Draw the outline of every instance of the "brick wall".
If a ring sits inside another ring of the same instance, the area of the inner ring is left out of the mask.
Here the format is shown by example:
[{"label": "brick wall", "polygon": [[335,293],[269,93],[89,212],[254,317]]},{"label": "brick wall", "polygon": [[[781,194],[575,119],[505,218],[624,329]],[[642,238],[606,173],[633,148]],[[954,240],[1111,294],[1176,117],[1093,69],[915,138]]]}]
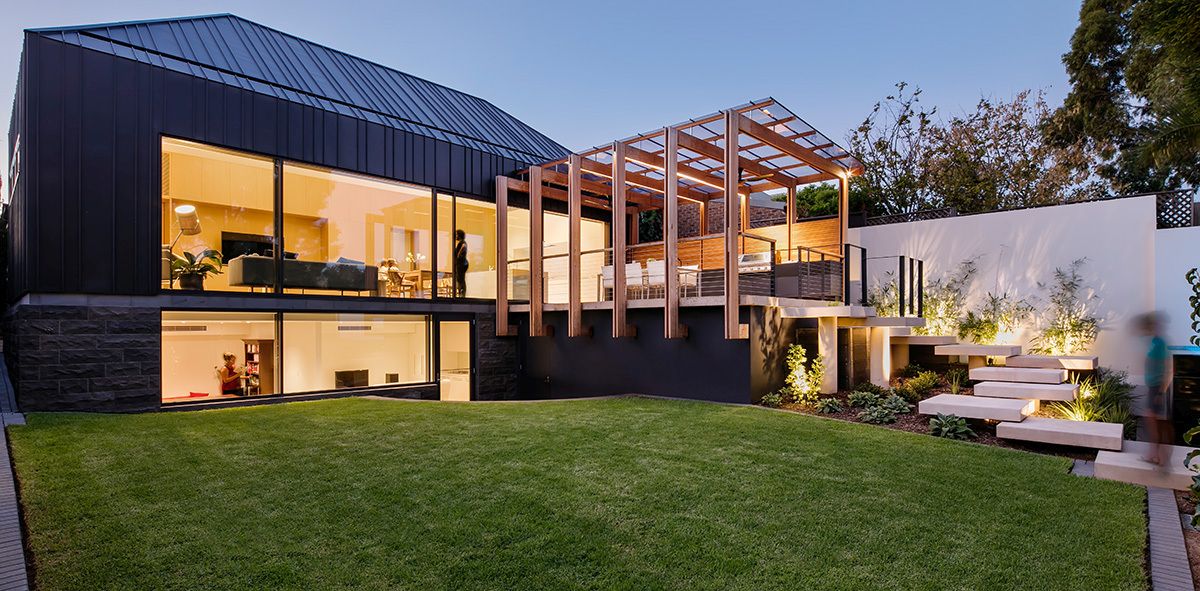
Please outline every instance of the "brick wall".
[{"label": "brick wall", "polygon": [[154,410],[160,407],[160,314],[157,308],[20,305],[11,309],[7,318],[5,355],[9,366],[19,408],[23,411],[61,410],[126,411]]},{"label": "brick wall", "polygon": [[[722,226],[724,218],[724,203],[715,201],[708,204],[706,214],[708,221],[707,232],[701,232],[699,216],[700,205],[693,203],[680,203],[678,232],[680,237],[696,236],[708,233],[716,233]],[[785,210],[751,205],[749,214],[750,228],[785,224],[786,216]]]}]

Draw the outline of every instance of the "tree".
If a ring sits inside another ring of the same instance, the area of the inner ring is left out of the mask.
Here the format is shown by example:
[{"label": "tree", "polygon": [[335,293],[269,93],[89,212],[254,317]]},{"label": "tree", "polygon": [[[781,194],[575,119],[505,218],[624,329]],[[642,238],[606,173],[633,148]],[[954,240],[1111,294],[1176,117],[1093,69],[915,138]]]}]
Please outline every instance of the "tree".
[{"label": "tree", "polygon": [[1088,177],[1089,165],[1095,160],[1084,143],[1061,145],[1047,142],[1042,129],[1052,114],[1042,92],[1020,91],[1010,102],[983,98],[977,104],[974,112],[953,118],[933,129],[927,166],[927,179],[930,189],[942,207],[952,207],[961,212],[989,211],[1051,204],[1103,196],[1105,188],[1102,183]]},{"label": "tree", "polygon": [[1104,185],[1089,175],[1089,165],[1096,160],[1087,143],[1060,144],[1048,142],[1043,131],[1052,114],[1041,92],[1021,91],[1010,101],[982,98],[971,111],[944,121],[935,120],[936,110],[925,110],[919,105],[920,88],[907,92],[907,83],[896,84],[897,92],[876,104],[870,116],[849,136],[848,142],[864,164],[866,173],[851,180],[852,200],[857,194],[875,215],[902,213],[950,206],[963,213],[1051,204],[1097,196],[1104,192]]},{"label": "tree", "polygon": [[896,86],[897,91],[874,105],[871,114],[847,137],[850,149],[864,164],[864,173],[851,179],[851,194],[857,196],[871,214],[878,215],[905,213],[931,208],[935,201],[929,190],[926,174],[934,124],[932,119],[937,109],[926,111],[920,105],[921,91],[918,87],[907,93],[908,83],[900,82]]},{"label": "tree", "polygon": [[[804,186],[796,191],[796,210],[799,218],[826,216],[837,214],[840,195],[837,184],[823,183],[815,183]],[[862,194],[851,191],[849,209],[853,212],[868,210]],[[786,193],[779,193],[772,196],[772,200],[782,202],[786,200]]]},{"label": "tree", "polygon": [[1200,183],[1200,61],[1200,5],[1193,0],[1084,0],[1080,10],[1080,22],[1071,40],[1070,51],[1062,57],[1072,86],[1069,94],[1046,127],[1047,136],[1059,146],[1083,141],[1099,155],[1101,161],[1094,171],[1120,193],[1153,191]]},{"label": "tree", "polygon": [[638,242],[656,242],[662,240],[663,223],[661,210],[655,209],[656,210],[643,211],[637,216],[638,224]]}]

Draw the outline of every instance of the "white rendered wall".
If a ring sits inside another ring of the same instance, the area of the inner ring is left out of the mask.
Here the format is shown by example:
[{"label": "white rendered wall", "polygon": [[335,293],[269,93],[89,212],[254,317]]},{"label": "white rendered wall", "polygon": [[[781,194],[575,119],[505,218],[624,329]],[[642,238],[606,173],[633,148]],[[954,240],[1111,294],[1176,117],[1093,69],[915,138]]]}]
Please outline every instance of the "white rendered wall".
[{"label": "white rendered wall", "polygon": [[[1146,196],[965,216],[945,219],[850,229],[849,241],[867,248],[869,257],[898,254],[924,259],[927,283],[956,268],[961,260],[975,257],[979,269],[967,298],[967,310],[979,306],[988,291],[1030,300],[1039,310],[1047,308],[1047,291],[1037,284],[1052,282],[1055,267],[1065,268],[1074,260],[1086,257],[1087,261],[1080,270],[1089,293],[1094,293],[1093,312],[1101,321],[1101,330],[1091,353],[1100,356],[1100,364],[1129,372],[1132,380],[1141,382],[1144,343],[1131,332],[1130,320],[1137,315],[1155,309],[1156,236],[1165,232],[1156,230],[1154,196]],[[1181,252],[1200,253],[1194,228],[1182,232],[1177,244],[1171,246]],[[894,268],[895,261],[869,261],[869,283],[876,282],[881,271]],[[1028,326],[1007,338],[1015,344],[1027,345],[1037,332]],[[1168,308],[1173,325],[1185,316]]]}]

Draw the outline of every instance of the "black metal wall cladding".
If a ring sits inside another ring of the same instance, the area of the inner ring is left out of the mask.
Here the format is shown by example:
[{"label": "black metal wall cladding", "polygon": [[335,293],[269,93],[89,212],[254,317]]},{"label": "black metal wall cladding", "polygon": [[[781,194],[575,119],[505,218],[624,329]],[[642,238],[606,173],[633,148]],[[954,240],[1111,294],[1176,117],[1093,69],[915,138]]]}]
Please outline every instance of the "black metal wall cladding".
[{"label": "black metal wall cladding", "polygon": [[494,178],[542,160],[519,160],[390,126],[361,117],[273,96],[265,85],[257,91],[108,52],[56,40],[47,32],[27,31],[10,134],[10,147],[20,138],[21,177],[16,186],[11,210],[9,299],[14,300],[27,293],[74,293],[120,295],[151,295],[159,292],[160,196],[161,136],[168,135],[291,160],[369,174],[493,200]]}]

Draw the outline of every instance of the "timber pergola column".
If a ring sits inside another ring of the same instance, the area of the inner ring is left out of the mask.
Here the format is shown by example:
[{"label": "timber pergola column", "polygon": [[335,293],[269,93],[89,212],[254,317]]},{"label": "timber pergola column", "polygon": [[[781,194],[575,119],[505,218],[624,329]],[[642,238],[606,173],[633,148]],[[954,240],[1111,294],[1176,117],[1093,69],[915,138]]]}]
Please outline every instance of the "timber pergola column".
[{"label": "timber pergola column", "polygon": [[569,226],[568,241],[568,337],[591,336],[591,328],[584,328],[582,314],[581,259],[582,173],[582,157],[577,154],[571,154],[568,159],[568,222]]},{"label": "timber pergola column", "polygon": [[738,191],[739,179],[739,155],[740,121],[743,117],[735,111],[729,110],[724,112],[724,194],[725,198],[724,243],[724,331],[726,339],[748,338],[748,327],[740,324],[740,307],[738,267],[738,245],[740,218],[740,199]]},{"label": "timber pergola column", "polygon": [[626,212],[626,162],[625,143],[615,141],[612,146],[613,158],[611,176],[612,249],[613,285],[612,308],[612,335],[613,339],[636,336],[636,328],[627,323],[627,292],[626,261],[627,221],[630,217]]},{"label": "timber pergola column", "polygon": [[679,180],[678,165],[679,131],[673,127],[666,127],[664,131],[664,203],[662,216],[665,270],[664,337],[668,339],[683,338],[687,336],[687,328],[680,325],[679,319],[680,297],[678,268],[678,187]]},{"label": "timber pergola column", "polygon": [[517,336],[517,328],[509,324],[508,261],[508,225],[507,221],[509,177],[497,176],[495,180],[496,204],[496,260],[497,264],[496,281],[496,311],[495,328],[497,336]]},{"label": "timber pergola column", "polygon": [[552,331],[543,323],[544,295],[544,281],[543,254],[544,246],[542,188],[542,169],[539,165],[528,168],[528,186],[530,221],[530,261],[529,332],[531,337],[552,336]]}]

